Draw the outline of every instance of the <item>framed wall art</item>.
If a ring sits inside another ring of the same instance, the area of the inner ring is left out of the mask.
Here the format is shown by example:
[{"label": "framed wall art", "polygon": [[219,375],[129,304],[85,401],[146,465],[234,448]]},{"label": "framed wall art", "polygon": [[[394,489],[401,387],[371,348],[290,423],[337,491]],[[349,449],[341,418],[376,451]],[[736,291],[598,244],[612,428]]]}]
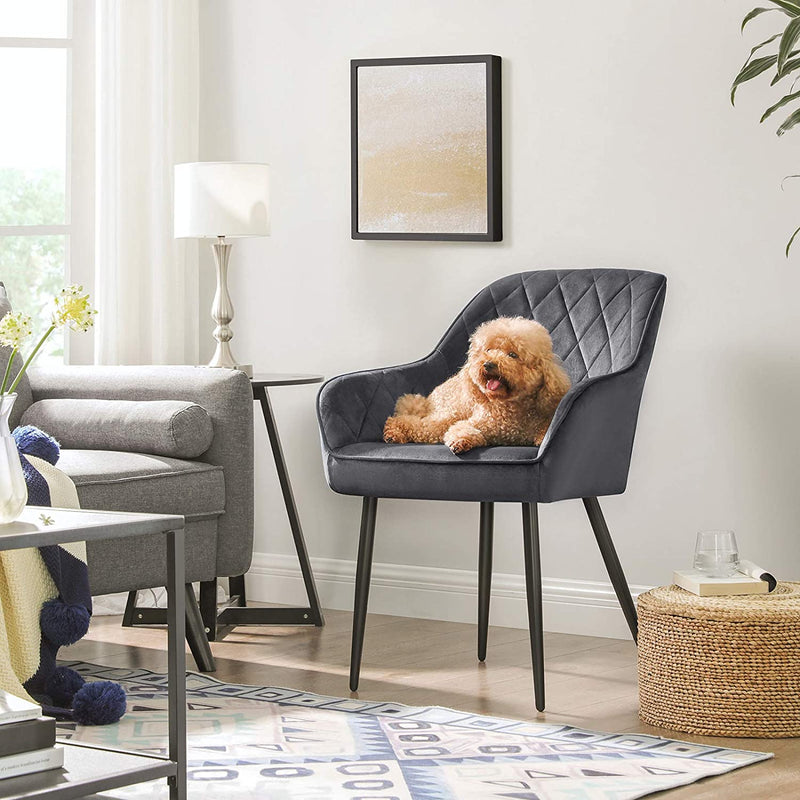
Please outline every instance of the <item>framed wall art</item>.
[{"label": "framed wall art", "polygon": [[477,241],[501,241],[502,235],[501,154],[501,57],[494,55],[469,55],[413,58],[351,60],[351,222],[353,239]]}]

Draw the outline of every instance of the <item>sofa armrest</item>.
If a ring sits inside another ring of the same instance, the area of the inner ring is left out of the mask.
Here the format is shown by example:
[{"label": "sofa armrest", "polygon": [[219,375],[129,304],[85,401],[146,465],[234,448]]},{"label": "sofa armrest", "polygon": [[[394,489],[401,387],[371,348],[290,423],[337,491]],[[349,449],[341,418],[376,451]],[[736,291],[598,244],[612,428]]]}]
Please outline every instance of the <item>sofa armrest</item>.
[{"label": "sofa armrest", "polygon": [[449,370],[443,356],[436,351],[426,358],[409,364],[346,374],[330,379],[320,388],[317,398],[317,412],[323,447],[328,451],[335,450],[346,445],[364,441],[382,441],[384,422],[393,413],[397,398],[406,393],[429,394],[435,387],[449,376]]},{"label": "sofa armrest", "polygon": [[38,367],[29,372],[34,401],[58,398],[113,400],[182,400],[198,404],[209,414],[213,427],[213,439],[210,447],[198,460],[223,467],[226,498],[225,513],[218,522],[218,576],[244,573],[249,566],[252,554],[254,484],[253,479],[253,395],[249,378],[241,371],[187,366],[71,366],[67,367]]}]

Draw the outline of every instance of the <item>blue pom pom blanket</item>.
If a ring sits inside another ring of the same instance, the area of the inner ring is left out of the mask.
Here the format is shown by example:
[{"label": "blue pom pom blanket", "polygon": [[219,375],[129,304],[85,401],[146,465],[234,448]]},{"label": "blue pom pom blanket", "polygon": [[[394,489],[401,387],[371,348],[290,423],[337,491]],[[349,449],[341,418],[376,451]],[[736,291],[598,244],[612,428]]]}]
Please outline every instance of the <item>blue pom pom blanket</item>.
[{"label": "blue pom pom blanket", "polygon": [[[78,640],[87,632],[92,610],[85,542],[46,547],[0,552],[0,688],[21,697],[41,703],[48,714],[64,717],[71,716],[72,700],[82,691],[83,681],[77,674],[56,665],[57,650]],[[28,489],[28,505],[64,508],[80,508],[77,492],[72,480],[55,466],[60,454],[58,442],[31,425],[13,431]],[[117,698],[111,713],[93,714],[90,708],[84,715],[75,704],[77,721],[95,724],[115,721],[125,712],[124,694]],[[91,706],[92,692],[86,688],[84,705]]]}]

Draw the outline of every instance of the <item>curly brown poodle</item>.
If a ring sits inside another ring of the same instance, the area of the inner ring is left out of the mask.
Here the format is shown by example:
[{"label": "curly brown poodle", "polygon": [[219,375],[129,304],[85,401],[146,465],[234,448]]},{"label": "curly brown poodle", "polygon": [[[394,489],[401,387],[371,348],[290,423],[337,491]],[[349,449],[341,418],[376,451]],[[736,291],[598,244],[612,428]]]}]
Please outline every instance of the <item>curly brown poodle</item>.
[{"label": "curly brown poodle", "polygon": [[387,418],[384,429],[384,441],[391,443],[445,443],[456,455],[486,445],[540,445],[560,401],[570,387],[570,380],[552,350],[552,341],[546,329],[537,322],[520,317],[500,317],[480,325],[471,337],[467,360],[459,372],[434,389],[429,396],[406,394],[397,399],[394,416]]}]

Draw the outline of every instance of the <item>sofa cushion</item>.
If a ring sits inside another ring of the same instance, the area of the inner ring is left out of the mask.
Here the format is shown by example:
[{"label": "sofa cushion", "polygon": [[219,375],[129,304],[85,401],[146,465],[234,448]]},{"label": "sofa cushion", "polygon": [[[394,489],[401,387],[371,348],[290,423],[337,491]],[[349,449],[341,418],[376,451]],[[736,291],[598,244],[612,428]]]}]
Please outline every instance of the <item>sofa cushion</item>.
[{"label": "sofa cushion", "polygon": [[[397,498],[511,502],[535,502],[538,497],[539,464],[536,460],[538,447],[504,446],[478,448],[456,456],[444,444],[387,444],[380,442],[362,442],[339,448],[327,454],[325,466],[330,487],[339,493],[386,498]],[[496,468],[498,464],[505,465],[501,471]]]},{"label": "sofa cushion", "polygon": [[26,409],[22,419],[23,424],[33,425],[51,434],[66,449],[106,450],[145,453],[178,458],[196,458],[208,450],[213,440],[213,425],[207,412],[199,404],[177,400],[132,401],[126,400],[63,399],[46,399],[35,402]]},{"label": "sofa cushion", "polygon": [[225,504],[225,488],[222,467],[205,463],[139,453],[99,450],[62,449],[58,465],[75,483],[82,508],[120,511],[158,513],[183,515],[188,520],[222,515]]}]

